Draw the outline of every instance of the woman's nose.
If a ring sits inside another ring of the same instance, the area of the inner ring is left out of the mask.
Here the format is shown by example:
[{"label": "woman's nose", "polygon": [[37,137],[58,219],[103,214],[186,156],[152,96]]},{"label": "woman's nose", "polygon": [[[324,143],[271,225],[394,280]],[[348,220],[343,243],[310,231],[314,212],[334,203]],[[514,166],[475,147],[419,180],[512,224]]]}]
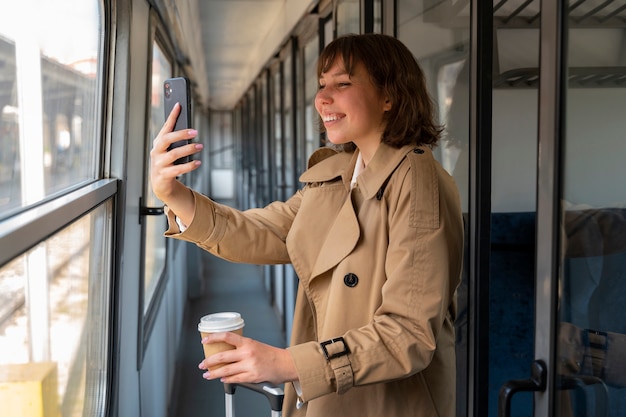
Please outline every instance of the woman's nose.
[{"label": "woman's nose", "polygon": [[321,104],[327,104],[331,102],[332,102],[332,98],[330,94],[326,91],[324,90],[319,90],[317,93],[316,97],[316,101],[320,103]]}]

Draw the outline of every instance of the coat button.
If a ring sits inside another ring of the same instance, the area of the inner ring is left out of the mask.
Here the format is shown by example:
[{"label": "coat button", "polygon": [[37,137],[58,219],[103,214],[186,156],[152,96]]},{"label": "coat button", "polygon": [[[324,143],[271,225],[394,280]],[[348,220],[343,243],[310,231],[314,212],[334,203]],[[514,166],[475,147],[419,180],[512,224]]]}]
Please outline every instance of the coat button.
[{"label": "coat button", "polygon": [[349,273],[344,276],[344,282],[346,286],[350,287],[354,287],[356,286],[358,282],[358,278],[356,274],[352,273]]}]

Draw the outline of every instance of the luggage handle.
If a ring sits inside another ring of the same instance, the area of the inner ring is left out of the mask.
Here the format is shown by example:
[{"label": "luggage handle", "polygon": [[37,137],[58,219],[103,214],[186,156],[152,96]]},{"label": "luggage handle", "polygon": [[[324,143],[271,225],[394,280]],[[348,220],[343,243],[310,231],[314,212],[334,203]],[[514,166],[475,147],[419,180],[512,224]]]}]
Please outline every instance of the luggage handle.
[{"label": "luggage handle", "polygon": [[238,385],[240,386],[264,395],[270,403],[272,411],[277,412],[281,412],[284,398],[284,392],[282,388],[264,381],[263,383],[237,383],[233,384],[227,383],[223,383],[225,394],[233,396]]}]

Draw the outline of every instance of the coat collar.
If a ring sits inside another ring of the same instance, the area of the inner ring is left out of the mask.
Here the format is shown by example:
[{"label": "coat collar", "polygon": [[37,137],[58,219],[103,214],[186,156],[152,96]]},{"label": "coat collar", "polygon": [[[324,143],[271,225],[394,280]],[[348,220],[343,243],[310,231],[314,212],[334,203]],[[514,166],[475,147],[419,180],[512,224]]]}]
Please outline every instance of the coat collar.
[{"label": "coat collar", "polygon": [[[378,191],[407,154],[415,149],[416,145],[406,145],[400,148],[392,147],[382,142],[374,156],[366,168],[356,180],[365,199],[373,198]],[[321,182],[329,181],[340,176],[348,191],[357,157],[356,152],[343,152],[331,151],[335,154],[328,153],[328,148],[323,148],[326,158],[318,162],[300,176],[300,181],[304,183]],[[425,151],[429,151],[427,147],[419,147]]]},{"label": "coat collar", "polygon": [[343,182],[350,181],[353,169],[356,159],[356,152],[341,152],[328,148],[320,148],[313,153],[309,160],[309,169],[300,176],[300,181],[304,183],[309,183],[324,182],[332,180],[340,176]]},{"label": "coat collar", "polygon": [[408,153],[412,151],[417,146],[413,145],[406,145],[401,148],[395,148],[383,143],[382,143],[377,150],[374,156],[366,168],[357,179],[357,182],[363,195],[366,200],[374,197],[379,190],[395,170]]}]

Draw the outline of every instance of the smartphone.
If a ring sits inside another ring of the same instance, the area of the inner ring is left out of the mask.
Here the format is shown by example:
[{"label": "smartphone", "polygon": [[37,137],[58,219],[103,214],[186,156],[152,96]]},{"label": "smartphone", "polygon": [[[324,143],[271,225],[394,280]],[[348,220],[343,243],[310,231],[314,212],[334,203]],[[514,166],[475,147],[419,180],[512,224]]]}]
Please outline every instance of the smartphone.
[{"label": "smartphone", "polygon": [[[165,80],[164,85],[164,102],[165,118],[167,119],[173,108],[176,103],[180,103],[181,109],[175,124],[174,131],[191,128],[191,110],[190,81],[185,77],[176,77]],[[182,146],[190,143],[190,140],[181,140],[174,143],[168,147],[168,151],[173,148]],[[174,163],[179,164],[189,162],[190,158],[189,156],[177,159]]]}]

